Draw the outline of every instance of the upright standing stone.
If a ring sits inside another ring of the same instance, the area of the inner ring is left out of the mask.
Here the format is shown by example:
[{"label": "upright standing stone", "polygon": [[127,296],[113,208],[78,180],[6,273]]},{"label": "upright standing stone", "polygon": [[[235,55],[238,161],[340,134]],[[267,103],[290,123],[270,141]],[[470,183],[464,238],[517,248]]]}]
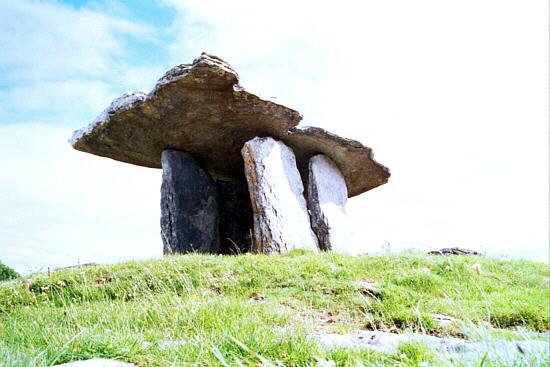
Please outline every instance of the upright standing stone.
[{"label": "upright standing stone", "polygon": [[219,191],[220,213],[220,223],[219,227],[221,244],[220,247],[220,253],[225,254],[237,254],[251,251],[251,246],[253,227],[253,215],[250,197],[246,180],[244,178],[231,181],[216,181]]},{"label": "upright standing stone", "polygon": [[304,196],[302,180],[298,171],[294,154],[291,149],[281,142],[269,137],[261,138],[257,137],[245,143],[242,149],[246,178],[248,183],[254,216],[254,251],[263,253],[286,252],[294,248],[302,248],[317,251],[317,240],[312,230]]},{"label": "upright standing stone", "polygon": [[218,230],[219,220],[219,208],[217,187],[206,172],[192,155],[181,151],[168,149],[163,151],[161,159],[163,171],[161,193],[161,233],[164,246],[164,254],[194,252],[218,252],[220,243]]},{"label": "upright standing stone", "polygon": [[326,156],[320,154],[311,158],[309,162],[308,189],[308,207],[310,211],[312,226],[313,230],[317,236],[319,243],[319,247],[323,250],[331,250],[344,253],[353,254],[361,253],[361,249],[357,248],[353,240],[345,208],[348,196],[345,180],[335,163]]}]

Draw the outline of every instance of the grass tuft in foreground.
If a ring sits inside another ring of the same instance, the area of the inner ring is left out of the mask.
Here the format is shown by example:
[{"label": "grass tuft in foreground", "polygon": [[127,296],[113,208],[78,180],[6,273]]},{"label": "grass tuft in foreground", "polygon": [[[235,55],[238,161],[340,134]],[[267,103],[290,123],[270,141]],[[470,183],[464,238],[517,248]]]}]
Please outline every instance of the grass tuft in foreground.
[{"label": "grass tuft in foreground", "polygon": [[[157,260],[59,271],[49,277],[39,274],[0,289],[0,365],[15,366],[48,366],[69,361],[95,357],[114,358],[144,366],[231,365],[274,365],[388,365],[415,366],[424,363],[438,363],[438,355],[421,345],[401,345],[396,355],[385,355],[378,352],[340,349],[325,350],[319,347],[310,336],[316,332],[341,333],[364,329],[399,332],[411,331],[454,336],[475,340],[480,333],[511,339],[518,338],[517,329],[525,333],[549,331],[548,266],[527,261],[503,261],[482,257],[451,257],[408,255],[372,257],[366,256],[352,257],[328,253],[318,254],[296,251],[286,255],[252,255],[230,256],[196,255],[175,256]],[[431,313],[448,315],[460,320],[444,328],[432,319]],[[524,361],[513,361],[516,365],[548,363],[548,356],[532,356]],[[477,362],[486,365],[508,365],[511,361],[499,361],[481,356]],[[365,292],[357,282],[377,283],[377,293]],[[459,365],[464,362],[457,360],[448,363]]]}]

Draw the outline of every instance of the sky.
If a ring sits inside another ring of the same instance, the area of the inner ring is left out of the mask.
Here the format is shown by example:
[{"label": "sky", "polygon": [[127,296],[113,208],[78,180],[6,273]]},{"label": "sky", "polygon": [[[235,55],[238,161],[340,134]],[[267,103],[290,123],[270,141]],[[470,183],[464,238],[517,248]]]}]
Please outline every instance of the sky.
[{"label": "sky", "polygon": [[151,90],[159,77],[172,66],[193,61],[203,50],[223,58],[239,72],[241,83],[247,90],[264,97],[272,97],[304,114],[303,125],[315,125],[360,141],[374,149],[375,159],[392,169],[389,183],[348,201],[347,210],[357,242],[369,253],[458,246],[481,250],[492,256],[547,261],[549,241],[549,47],[548,2],[515,0],[413,1],[219,1],[56,1],[0,0],[0,229],[0,261],[23,273],[88,262],[106,263],[163,256],[159,227],[161,170],[138,167],[78,152],[67,141],[73,131],[91,122],[116,97],[131,90]]}]

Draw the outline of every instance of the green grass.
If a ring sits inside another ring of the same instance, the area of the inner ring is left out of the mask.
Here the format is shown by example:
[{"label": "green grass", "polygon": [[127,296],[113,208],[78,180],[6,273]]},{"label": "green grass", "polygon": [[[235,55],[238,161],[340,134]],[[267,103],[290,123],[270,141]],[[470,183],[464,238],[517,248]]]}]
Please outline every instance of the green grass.
[{"label": "green grass", "polygon": [[[328,253],[318,254],[296,251],[286,255],[252,255],[230,256],[197,255],[173,256],[158,260],[59,271],[50,276],[39,274],[18,281],[16,285],[0,287],[0,366],[46,366],[93,357],[116,358],[142,366],[239,365],[332,365],[386,365],[415,366],[425,362],[439,364],[437,355],[420,345],[402,345],[396,355],[385,355],[369,351],[320,348],[309,336],[315,332],[346,332],[363,329],[372,329],[398,332],[404,330],[477,339],[480,332],[508,339],[520,338],[516,330],[521,329],[523,333],[549,331],[550,290],[547,265],[524,261],[503,261],[482,257],[451,257],[408,255],[372,257],[367,256],[353,257]],[[441,327],[430,318],[429,313],[445,314],[462,320],[448,327]],[[377,282],[380,293],[376,298],[364,293],[356,284],[357,280]],[[547,356],[536,356],[534,361],[514,361],[515,365],[535,365],[549,362]],[[480,356],[481,365],[508,365],[510,361],[491,361]],[[481,274],[475,271],[474,264],[481,264]]]}]

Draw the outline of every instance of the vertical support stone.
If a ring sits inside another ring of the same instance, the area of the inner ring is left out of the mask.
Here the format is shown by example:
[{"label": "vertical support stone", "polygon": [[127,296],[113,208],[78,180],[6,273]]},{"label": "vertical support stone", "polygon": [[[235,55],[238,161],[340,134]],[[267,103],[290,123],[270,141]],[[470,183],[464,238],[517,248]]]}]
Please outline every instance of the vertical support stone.
[{"label": "vertical support stone", "polygon": [[254,217],[254,244],[253,251],[263,253],[286,252],[294,248],[300,248],[317,251],[317,240],[312,230],[304,196],[304,190],[301,178],[297,168],[294,152],[281,142],[269,137],[261,138],[256,137],[244,144],[241,152],[244,160],[245,174],[247,181],[251,199]]},{"label": "vertical support stone", "polygon": [[331,250],[338,252],[352,254],[356,254],[361,252],[354,240],[350,229],[345,207],[347,202],[348,194],[345,179],[336,165],[331,159],[323,155],[319,154],[311,158],[309,162],[308,185],[308,206],[311,216],[312,228],[317,236],[319,243],[319,247],[323,250]]},{"label": "vertical support stone", "polygon": [[161,193],[161,232],[164,248],[164,254],[183,253],[195,251],[217,253],[220,245],[218,228],[219,222],[219,207],[217,187],[207,173],[193,156],[185,152],[167,149],[163,151],[161,159],[163,171]]},{"label": "vertical support stone", "polygon": [[225,254],[234,254],[250,252],[252,248],[253,216],[252,208],[247,183],[243,176],[243,179],[231,181],[216,181],[218,187],[220,207],[220,225],[219,227],[221,244],[220,247],[220,253]]}]

